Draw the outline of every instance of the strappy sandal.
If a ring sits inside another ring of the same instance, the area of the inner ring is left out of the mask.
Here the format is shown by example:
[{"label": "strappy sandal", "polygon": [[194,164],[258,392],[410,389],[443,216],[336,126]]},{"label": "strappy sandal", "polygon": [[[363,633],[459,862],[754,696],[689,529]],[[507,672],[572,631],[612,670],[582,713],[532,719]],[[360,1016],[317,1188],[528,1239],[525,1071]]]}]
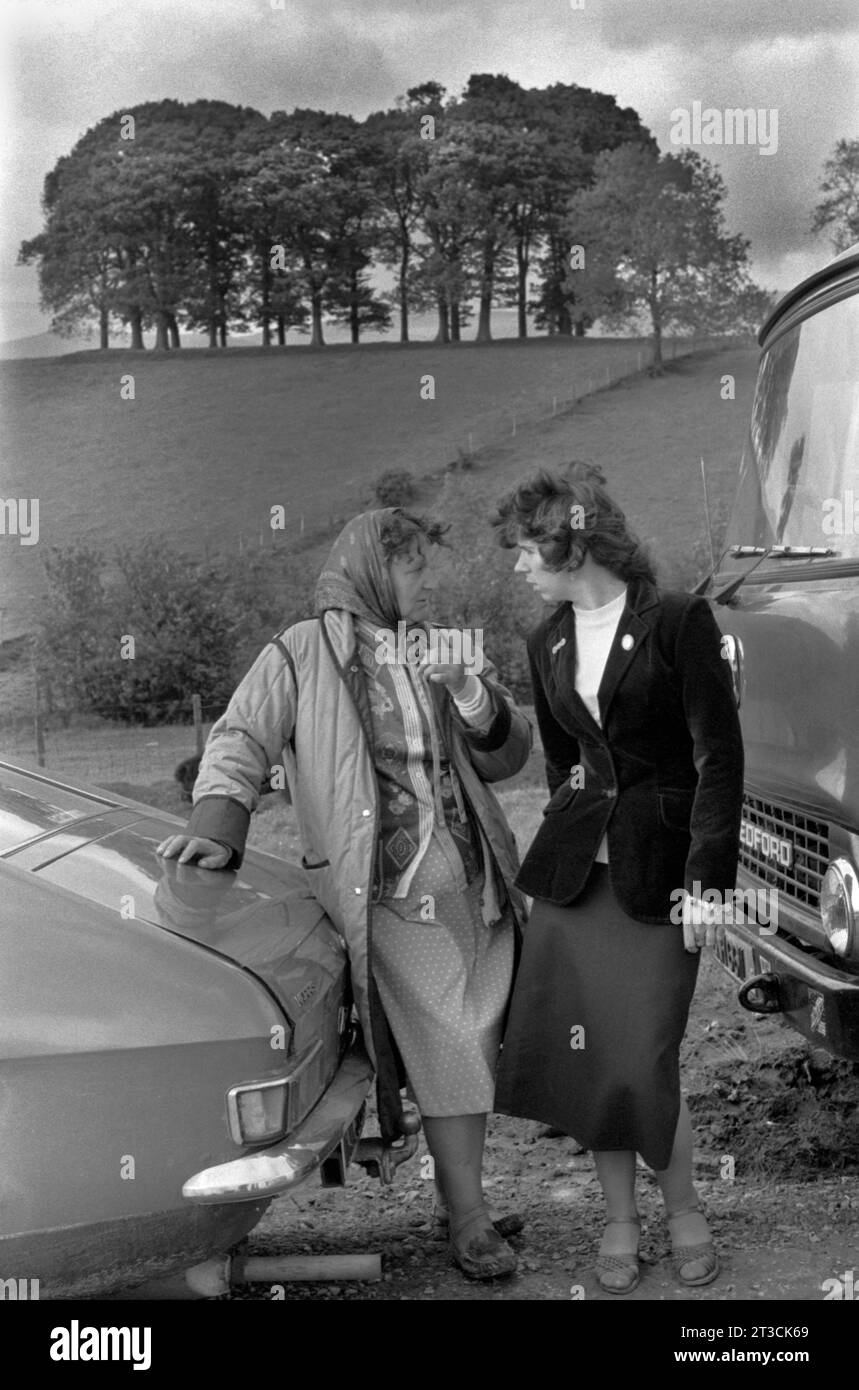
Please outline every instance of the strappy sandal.
[{"label": "strappy sandal", "polygon": [[[676,1244],[668,1231],[672,1247],[672,1255],[678,1280],[684,1285],[690,1287],[699,1287],[709,1284],[715,1280],[720,1272],[719,1261],[712,1240],[684,1246]],[[704,1214],[703,1208],[700,1202],[688,1208],[665,1214],[668,1221],[690,1214]],[[705,1274],[692,1278],[684,1276],[682,1271],[684,1266],[692,1263],[704,1264]]]},{"label": "strappy sandal", "polygon": [[[638,1285],[640,1281],[638,1258],[638,1240],[635,1251],[623,1252],[619,1254],[599,1253],[595,1265],[597,1281],[601,1289],[612,1294],[626,1294],[632,1292]],[[618,1224],[634,1226],[640,1235],[641,1226],[640,1219],[607,1218],[605,1225]],[[626,1276],[626,1281],[622,1286],[605,1282],[605,1276],[620,1274]]]},{"label": "strappy sandal", "polygon": [[477,1211],[454,1233],[453,1228],[449,1227],[448,1235],[453,1261],[468,1279],[489,1280],[512,1275],[516,1270],[518,1262],[516,1254],[487,1219],[485,1211]]}]

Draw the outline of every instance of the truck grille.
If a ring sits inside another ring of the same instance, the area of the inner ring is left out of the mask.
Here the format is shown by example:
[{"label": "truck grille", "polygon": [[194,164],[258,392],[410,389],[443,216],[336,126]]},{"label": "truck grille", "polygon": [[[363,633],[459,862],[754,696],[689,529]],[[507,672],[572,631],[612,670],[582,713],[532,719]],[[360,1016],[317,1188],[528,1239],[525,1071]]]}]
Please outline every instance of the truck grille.
[{"label": "truck grille", "polygon": [[818,909],[823,877],[830,859],[828,824],[822,821],[747,793],[744,797],[743,818],[746,826],[760,829],[763,834],[788,843],[792,848],[791,863],[786,865],[773,851],[772,845],[765,853],[766,839],[763,846],[740,843],[740,863],[758,878],[789,898],[814,910]]}]

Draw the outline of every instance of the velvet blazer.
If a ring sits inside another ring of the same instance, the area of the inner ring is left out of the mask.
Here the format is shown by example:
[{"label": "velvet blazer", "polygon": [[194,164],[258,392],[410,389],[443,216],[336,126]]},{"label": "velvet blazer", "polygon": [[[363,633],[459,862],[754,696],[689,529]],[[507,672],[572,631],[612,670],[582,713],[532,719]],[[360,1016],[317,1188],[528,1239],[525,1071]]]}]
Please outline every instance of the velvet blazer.
[{"label": "velvet blazer", "polygon": [[576,616],[571,603],[563,603],[529,635],[528,646],[536,715],[542,739],[550,799],[516,881],[527,894],[563,905],[574,903],[584,886],[603,835],[607,834],[611,883],[620,906],[634,919],[648,923],[668,923],[682,887],[696,896],[709,889],[726,896],[735,888],[743,791],[743,747],[730,670],[721,653],[721,635],[707,601],[695,595],[661,590],[644,578],[629,581],[626,603],[614,636],[598,692],[601,727],[576,691]]}]

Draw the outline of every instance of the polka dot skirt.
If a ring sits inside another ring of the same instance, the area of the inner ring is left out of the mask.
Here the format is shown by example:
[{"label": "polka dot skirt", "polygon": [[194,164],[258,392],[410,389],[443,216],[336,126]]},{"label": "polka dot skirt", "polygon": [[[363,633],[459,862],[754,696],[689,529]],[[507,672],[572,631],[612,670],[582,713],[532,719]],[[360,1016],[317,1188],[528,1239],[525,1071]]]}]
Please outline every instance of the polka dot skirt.
[{"label": "polka dot skirt", "polygon": [[493,1108],[495,1071],[501,1039],[501,1026],[510,991],[514,954],[513,926],[509,911],[496,926],[486,927],[481,914],[482,874],[465,889],[457,889],[444,855],[432,841],[413,879],[409,899],[432,902],[432,920],[404,919],[402,903],[386,900],[372,908],[372,948],[373,970],[386,1015],[408,1073],[410,1087],[423,1115],[444,1116],[487,1112]]}]

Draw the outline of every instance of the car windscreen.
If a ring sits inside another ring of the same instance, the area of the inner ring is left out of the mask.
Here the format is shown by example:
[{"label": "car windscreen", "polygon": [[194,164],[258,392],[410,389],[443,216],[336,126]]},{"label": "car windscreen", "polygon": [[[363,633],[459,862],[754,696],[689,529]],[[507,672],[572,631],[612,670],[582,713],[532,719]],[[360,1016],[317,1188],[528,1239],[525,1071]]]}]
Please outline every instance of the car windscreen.
[{"label": "car windscreen", "polygon": [[[859,559],[859,294],[853,294],[793,326],[774,341],[761,359],[749,436],[742,460],[738,487],[726,538],[726,545],[830,546],[841,558]],[[726,564],[748,565],[748,560],[733,561],[726,556]]]}]

